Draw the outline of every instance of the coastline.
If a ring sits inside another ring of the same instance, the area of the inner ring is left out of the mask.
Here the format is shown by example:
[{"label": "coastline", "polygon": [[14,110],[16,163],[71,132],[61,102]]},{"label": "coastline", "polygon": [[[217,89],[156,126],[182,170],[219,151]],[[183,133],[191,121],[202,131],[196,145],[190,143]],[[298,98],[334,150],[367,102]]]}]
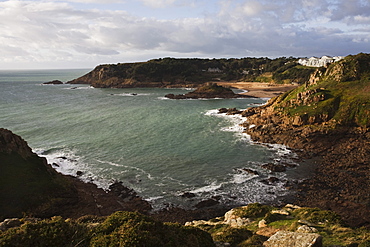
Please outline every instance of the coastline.
[{"label": "coastline", "polygon": [[298,83],[297,85],[289,84],[274,84],[270,83],[250,82],[229,82],[224,81],[220,82],[217,82],[217,84],[226,87],[236,88],[237,89],[246,90],[247,92],[240,93],[240,94],[252,97],[261,98],[272,98],[286,92],[298,87]]}]

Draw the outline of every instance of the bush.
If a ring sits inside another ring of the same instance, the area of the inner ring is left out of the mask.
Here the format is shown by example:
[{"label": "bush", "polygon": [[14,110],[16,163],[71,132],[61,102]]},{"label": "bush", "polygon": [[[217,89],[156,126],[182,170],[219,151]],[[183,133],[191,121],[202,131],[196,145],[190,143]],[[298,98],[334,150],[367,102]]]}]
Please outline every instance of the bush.
[{"label": "bush", "polygon": [[271,206],[264,205],[257,203],[254,203],[247,205],[247,207],[237,208],[235,210],[235,215],[236,215],[243,218],[255,218],[264,217],[266,214],[267,213],[273,209]]}]

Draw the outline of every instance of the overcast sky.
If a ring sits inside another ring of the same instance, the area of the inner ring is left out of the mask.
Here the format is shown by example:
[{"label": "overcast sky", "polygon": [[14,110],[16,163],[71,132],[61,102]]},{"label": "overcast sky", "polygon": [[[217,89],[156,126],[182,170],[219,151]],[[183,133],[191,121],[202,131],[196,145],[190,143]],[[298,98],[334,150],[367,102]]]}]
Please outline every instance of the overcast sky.
[{"label": "overcast sky", "polygon": [[283,56],[305,57],[329,55],[330,56],[354,54],[361,52],[370,53],[370,0],[69,0],[49,0],[31,1],[9,0],[0,2],[0,69],[88,68],[92,68],[99,64],[109,63],[145,61],[153,58],[172,57],[226,58],[235,57],[268,57],[273,58]]}]

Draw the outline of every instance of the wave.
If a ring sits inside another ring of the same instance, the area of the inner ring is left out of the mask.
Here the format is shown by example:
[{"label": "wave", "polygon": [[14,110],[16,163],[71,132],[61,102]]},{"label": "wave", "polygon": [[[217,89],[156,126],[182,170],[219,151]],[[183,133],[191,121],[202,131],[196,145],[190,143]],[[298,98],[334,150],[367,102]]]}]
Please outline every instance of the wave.
[{"label": "wave", "polygon": [[41,157],[46,158],[48,163],[58,172],[64,175],[68,175],[72,176],[77,177],[84,182],[88,183],[92,183],[96,184],[98,188],[101,188],[105,190],[108,190],[110,184],[111,184],[115,181],[101,178],[94,174],[89,167],[89,165],[84,162],[81,157],[75,155],[76,152],[66,148],[51,148],[46,150],[36,150],[35,152]]}]

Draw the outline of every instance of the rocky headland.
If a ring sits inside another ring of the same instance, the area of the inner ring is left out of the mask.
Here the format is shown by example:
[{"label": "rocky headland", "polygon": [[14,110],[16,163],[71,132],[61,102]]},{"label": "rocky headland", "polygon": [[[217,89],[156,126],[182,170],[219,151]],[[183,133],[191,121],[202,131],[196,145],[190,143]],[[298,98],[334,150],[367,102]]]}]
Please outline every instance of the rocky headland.
[{"label": "rocky headland", "polygon": [[169,88],[196,88],[207,82],[257,82],[270,83],[289,84],[293,82],[298,84],[306,81],[310,74],[314,69],[309,67],[305,67],[298,64],[298,59],[281,57],[276,59],[262,58],[200,59],[196,58],[192,59],[165,58],[150,60],[146,62],[129,63],[107,64],[99,65],[88,73],[66,83],[73,84],[88,84],[96,88],[123,88],[146,87]]},{"label": "rocky headland", "polygon": [[0,128],[0,196],[0,220],[9,217],[20,217],[24,215],[30,215],[43,218],[57,215],[76,218],[86,215],[93,215],[102,216],[111,214],[116,211],[122,210],[135,211],[146,213],[150,211],[151,207],[149,203],[142,199],[133,191],[124,186],[118,182],[111,185],[108,192],[98,188],[95,184],[83,182],[77,178],[70,176],[66,176],[56,172],[47,162],[45,158],[40,157],[32,151],[26,142],[19,136],[6,129]]},{"label": "rocky headland", "polygon": [[370,171],[369,167],[370,155],[370,79],[370,54],[359,54],[355,56],[349,56],[342,60],[329,66],[327,69],[321,68],[311,75],[310,81],[291,91],[272,99],[265,105],[261,107],[248,109],[241,114],[249,118],[245,125],[246,131],[253,140],[263,143],[277,143],[286,145],[307,158],[316,158],[317,164],[314,176],[304,181],[296,186],[297,194],[296,203],[303,206],[316,207],[333,210],[342,216],[347,223],[353,226],[370,225]]}]

